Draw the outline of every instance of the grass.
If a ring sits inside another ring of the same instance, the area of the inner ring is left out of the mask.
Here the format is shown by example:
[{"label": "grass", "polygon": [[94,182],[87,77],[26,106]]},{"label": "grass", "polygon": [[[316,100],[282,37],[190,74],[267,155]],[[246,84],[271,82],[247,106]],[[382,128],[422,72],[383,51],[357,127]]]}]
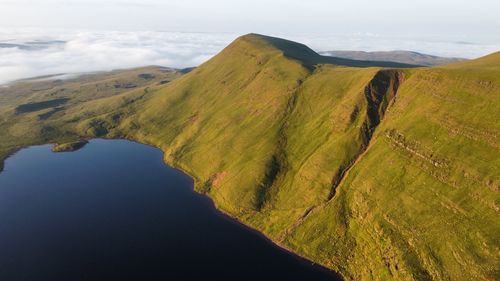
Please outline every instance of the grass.
[{"label": "grass", "polygon": [[52,152],[72,152],[80,149],[84,147],[88,142],[89,141],[83,140],[79,140],[77,141],[69,142],[67,143],[55,144],[52,150],[54,151]]},{"label": "grass", "polygon": [[[165,152],[165,161],[184,170],[195,179],[195,189],[211,197],[219,209],[262,232],[278,244],[341,273],[346,279],[365,280],[494,280],[500,278],[499,265],[499,147],[500,53],[472,61],[434,68],[381,69],[380,66],[401,67],[410,65],[388,65],[380,62],[332,61],[325,59],[303,45],[289,41],[252,34],[240,38],[207,63],[185,74],[158,68],[150,68],[96,75],[63,82],[22,82],[0,91],[0,159],[23,146],[41,143],[68,143],[93,137],[126,138],[157,146]],[[42,103],[67,98],[64,103],[20,113],[14,109],[23,104]]]}]

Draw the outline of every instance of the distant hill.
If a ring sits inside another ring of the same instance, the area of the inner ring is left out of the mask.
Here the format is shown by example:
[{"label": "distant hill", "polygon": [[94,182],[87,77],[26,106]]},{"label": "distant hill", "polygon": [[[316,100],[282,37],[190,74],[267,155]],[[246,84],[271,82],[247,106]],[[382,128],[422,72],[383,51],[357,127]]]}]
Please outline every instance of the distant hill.
[{"label": "distant hill", "polygon": [[154,67],[86,76],[70,79],[22,81],[0,89],[0,160],[23,146],[44,143],[57,143],[67,148],[83,138],[125,138],[162,148],[165,161],[193,176],[195,190],[210,197],[218,209],[261,232],[277,244],[340,273],[347,280],[500,280],[499,232],[500,228],[500,52],[482,58],[439,67],[401,68],[410,64],[362,61],[321,56],[303,44],[272,37],[250,34],[239,38],[210,60],[189,72]]},{"label": "distant hill", "polygon": [[452,58],[435,56],[411,51],[396,50],[394,51],[378,51],[374,52],[356,51],[331,51],[321,52],[322,55],[355,60],[374,61],[381,61],[394,62],[414,65],[427,66],[433,66],[453,63],[467,60],[462,58]]}]

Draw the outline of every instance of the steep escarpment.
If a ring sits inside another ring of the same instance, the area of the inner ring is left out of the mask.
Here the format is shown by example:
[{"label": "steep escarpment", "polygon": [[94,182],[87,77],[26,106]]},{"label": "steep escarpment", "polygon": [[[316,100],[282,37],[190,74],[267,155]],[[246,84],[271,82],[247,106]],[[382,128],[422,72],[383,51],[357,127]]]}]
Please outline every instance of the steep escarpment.
[{"label": "steep escarpment", "polygon": [[[365,152],[369,145],[375,130],[382,120],[389,105],[394,102],[399,88],[404,78],[404,74],[402,71],[394,70],[380,70],[373,78],[365,88],[364,93],[366,100],[366,112],[365,119],[361,126],[359,134],[362,141],[358,152],[342,167],[336,173],[332,180],[332,188],[328,199],[331,200],[335,194],[336,189],[344,177],[346,173],[363,154]],[[351,114],[351,119],[356,117],[360,110],[356,107]]]},{"label": "steep escarpment", "polygon": [[[309,206],[299,218],[284,231],[279,236],[278,241],[283,244],[291,234],[307,219],[309,215],[315,212],[320,212],[334,197],[338,187],[348,172],[367,150],[374,132],[381,121],[388,107],[395,99],[398,89],[404,78],[404,72],[397,70],[380,70],[375,74],[362,91],[358,92],[357,95],[364,95],[364,99],[359,99],[352,105],[352,112],[346,111],[343,113],[335,113],[336,117],[340,117],[344,114],[344,119],[347,119],[348,112],[350,125],[354,127],[354,133],[345,139],[355,146],[353,146],[350,154],[345,155],[338,164],[328,167],[335,169],[331,183],[331,188],[327,197],[323,200]],[[346,136],[339,132],[336,134],[329,135],[327,139],[339,139]],[[338,142],[331,147],[338,147]],[[328,141],[321,144],[326,145]],[[351,97],[356,95],[354,93]]]},{"label": "steep escarpment", "polygon": [[[260,231],[280,245],[339,272],[348,280],[498,280],[499,194],[499,131],[500,61],[497,54],[478,60],[440,68],[402,69],[383,69],[387,64],[325,59],[304,45],[281,39],[253,34],[241,37],[208,62],[171,81],[165,77],[179,76],[178,71],[167,75],[160,70],[153,71],[155,78],[145,83],[137,71],[128,79],[109,78],[98,87],[87,81],[85,91],[56,106],[56,111],[43,102],[70,96],[58,87],[3,101],[0,112],[0,155],[4,157],[19,146],[45,142],[66,143],[93,137],[127,138],[159,147],[165,152],[165,161],[189,173],[195,180],[195,189],[211,197],[219,209]],[[115,92],[97,93],[89,89],[112,87]],[[127,85],[129,79],[138,85],[133,88],[114,88],[113,85]],[[28,104],[30,110],[15,111],[21,104]]]},{"label": "steep escarpment", "polygon": [[360,280],[470,280],[498,280],[498,273],[495,269],[499,262],[499,255],[495,252],[498,209],[499,163],[496,136],[500,129],[491,116],[498,116],[498,96],[500,92],[500,81],[491,75],[497,71],[489,58],[485,62],[489,69],[478,66],[478,62],[441,69],[424,69],[407,73],[397,92],[396,102],[390,106],[373,134],[368,148],[344,176],[332,200],[317,210],[311,212],[287,239],[288,243],[314,259],[336,268],[349,278]]}]

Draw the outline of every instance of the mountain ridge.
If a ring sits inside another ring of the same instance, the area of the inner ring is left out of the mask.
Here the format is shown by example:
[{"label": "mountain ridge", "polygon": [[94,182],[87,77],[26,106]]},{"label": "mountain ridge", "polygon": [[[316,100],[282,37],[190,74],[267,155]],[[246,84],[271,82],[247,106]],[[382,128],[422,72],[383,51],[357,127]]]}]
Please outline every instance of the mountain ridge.
[{"label": "mountain ridge", "polygon": [[252,33],[238,37],[233,43],[237,43],[240,41],[245,41],[252,42],[256,44],[263,43],[272,46],[277,49],[282,51],[284,55],[302,62],[310,67],[319,64],[331,64],[340,66],[361,67],[383,67],[406,68],[419,67],[419,65],[412,64],[378,60],[355,60],[347,58],[324,56],[314,51],[306,45],[292,41],[280,38],[253,33]]},{"label": "mountain ridge", "polygon": [[[259,231],[281,246],[339,272],[347,280],[428,280],[497,279],[500,256],[495,252],[499,227],[498,219],[499,153],[498,126],[500,85],[498,53],[476,60],[435,68],[395,68],[339,66],[323,59],[304,45],[285,40],[251,34],[238,39],[209,61],[185,74],[148,71],[156,78],[146,83],[143,70],[86,83],[88,87],[76,97],[68,91],[69,85],[47,82],[20,85],[21,89],[39,89],[16,99],[0,100],[0,152],[2,158],[20,146],[41,143],[67,143],[84,138],[125,138],[159,147],[164,153],[165,161],[191,175],[195,182],[195,190],[209,196],[220,210]],[[19,105],[63,98],[70,99],[54,108],[33,108],[28,112],[14,113]],[[447,237],[446,244],[441,243],[443,234]],[[120,87],[132,83],[137,87]],[[168,83],[159,83],[168,77]]]}]

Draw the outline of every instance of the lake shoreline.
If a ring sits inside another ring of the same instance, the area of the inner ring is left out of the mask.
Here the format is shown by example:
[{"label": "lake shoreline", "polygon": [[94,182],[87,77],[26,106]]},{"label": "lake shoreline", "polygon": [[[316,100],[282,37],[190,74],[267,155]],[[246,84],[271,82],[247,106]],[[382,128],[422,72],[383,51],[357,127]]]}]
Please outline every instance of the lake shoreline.
[{"label": "lake shoreline", "polygon": [[[257,235],[262,238],[272,246],[292,256],[302,263],[312,265],[317,269],[331,275],[334,278],[344,280],[343,276],[339,273],[319,263],[313,261],[293,251],[293,250],[274,240],[258,230],[246,224],[234,216],[217,207],[215,203],[211,197],[203,193],[197,192],[194,187],[197,181],[197,179],[181,168],[173,163],[167,163],[165,156],[163,159],[164,164],[181,172],[193,180],[192,192],[209,200],[212,208],[221,217]],[[108,138],[102,137],[93,139],[111,140],[124,140],[151,147],[160,151],[165,155],[165,152],[160,148],[152,144],[140,142],[134,139],[124,137],[120,138]],[[86,139],[90,142],[92,139]]]},{"label": "lake shoreline", "polygon": [[[197,179],[181,168],[173,163],[166,162],[165,152],[160,148],[152,144],[138,141],[135,139],[121,136],[116,138],[111,137],[87,138],[81,138],[80,142],[85,142],[84,146],[77,150],[66,152],[75,152],[85,148],[94,140],[101,140],[110,141],[121,140],[147,146],[160,151],[163,155],[162,160],[163,164],[171,168],[180,172],[188,177],[192,180],[191,192],[207,201],[208,204],[215,214],[221,218],[232,223],[237,226],[258,236],[271,246],[292,257],[302,264],[311,266],[315,269],[331,276],[333,280],[344,280],[341,274],[319,263],[313,261],[295,252],[288,247],[274,240],[257,229],[246,224],[236,217],[226,212],[222,209],[218,208],[212,198],[206,194],[196,191],[194,187],[197,183]],[[20,151],[27,148],[37,146],[52,145],[54,149],[55,143],[43,143],[39,144],[35,144],[18,147],[7,155],[4,159],[0,159],[2,165],[0,165],[0,173],[2,173],[7,159],[13,156]],[[52,153],[60,153],[52,149],[51,148]]]}]

